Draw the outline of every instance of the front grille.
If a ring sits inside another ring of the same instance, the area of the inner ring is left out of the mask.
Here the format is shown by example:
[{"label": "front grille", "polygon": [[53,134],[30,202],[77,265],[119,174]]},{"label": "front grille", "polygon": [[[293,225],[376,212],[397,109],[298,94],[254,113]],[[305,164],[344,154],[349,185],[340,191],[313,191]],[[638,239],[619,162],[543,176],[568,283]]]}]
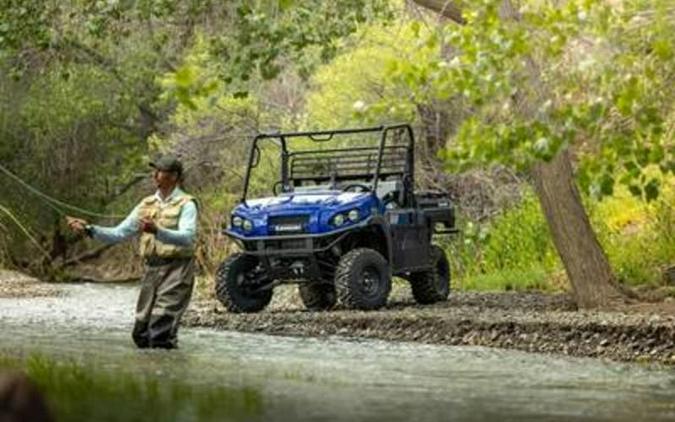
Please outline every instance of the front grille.
[{"label": "front grille", "polygon": [[309,220],[309,215],[295,215],[291,216],[271,216],[268,220],[269,233],[280,235],[289,234],[306,233]]},{"label": "front grille", "polygon": [[271,240],[265,241],[264,248],[269,251],[282,250],[293,250],[311,248],[311,246],[307,245],[305,239],[287,239],[283,240]]}]

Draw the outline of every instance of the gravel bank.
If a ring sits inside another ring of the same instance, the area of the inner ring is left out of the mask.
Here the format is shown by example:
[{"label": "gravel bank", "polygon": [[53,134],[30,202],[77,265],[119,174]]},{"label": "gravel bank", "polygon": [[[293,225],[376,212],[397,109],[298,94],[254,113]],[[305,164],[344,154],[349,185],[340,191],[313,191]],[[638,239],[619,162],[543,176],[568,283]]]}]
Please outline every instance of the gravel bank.
[{"label": "gravel bank", "polygon": [[21,273],[7,270],[0,270],[0,298],[44,297],[57,296],[61,295],[61,289],[57,286],[48,284]]},{"label": "gravel bank", "polygon": [[675,366],[675,303],[646,304],[616,312],[579,312],[568,295],[551,295],[535,293],[455,293],[448,302],[427,306],[415,305],[406,288],[399,286],[394,289],[388,308],[374,312],[347,311],[315,312],[305,311],[299,302],[294,288],[286,287],[280,292],[275,292],[275,298],[268,310],[257,314],[230,314],[214,299],[195,300],[184,319],[187,325],[238,331],[300,336],[333,336],[374,338],[396,341],[413,341],[436,344],[457,345],[472,345],[515,349],[532,352],[563,354],[584,357],[598,357],[621,361],[657,362]]}]

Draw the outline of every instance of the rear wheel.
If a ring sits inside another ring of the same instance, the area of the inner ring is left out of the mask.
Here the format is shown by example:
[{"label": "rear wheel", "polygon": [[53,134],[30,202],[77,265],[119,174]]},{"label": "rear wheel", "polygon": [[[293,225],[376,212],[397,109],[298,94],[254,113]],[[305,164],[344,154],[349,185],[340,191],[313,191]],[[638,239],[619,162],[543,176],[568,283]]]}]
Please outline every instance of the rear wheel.
[{"label": "rear wheel", "polygon": [[302,284],[298,285],[298,290],[303,303],[308,310],[318,311],[331,309],[335,306],[337,299],[335,288],[334,285],[322,283],[312,283],[310,284]]},{"label": "rear wheel", "polygon": [[336,270],[335,281],[335,287],[339,302],[347,307],[365,310],[377,309],[385,305],[391,289],[391,280],[388,262],[376,250],[365,248],[359,248],[351,251],[341,257]]},{"label": "rear wheel", "polygon": [[252,256],[237,253],[232,255],[221,264],[217,271],[215,283],[217,297],[230,312],[239,313],[246,313],[257,312],[265,308],[271,300],[273,293],[272,289],[259,291],[259,287],[265,284],[264,274],[258,259]]},{"label": "rear wheel", "polygon": [[428,271],[413,273],[408,277],[411,285],[413,296],[418,303],[423,304],[429,304],[448,299],[450,291],[450,267],[447,258],[443,249],[436,245],[432,245],[431,251],[432,269]]}]

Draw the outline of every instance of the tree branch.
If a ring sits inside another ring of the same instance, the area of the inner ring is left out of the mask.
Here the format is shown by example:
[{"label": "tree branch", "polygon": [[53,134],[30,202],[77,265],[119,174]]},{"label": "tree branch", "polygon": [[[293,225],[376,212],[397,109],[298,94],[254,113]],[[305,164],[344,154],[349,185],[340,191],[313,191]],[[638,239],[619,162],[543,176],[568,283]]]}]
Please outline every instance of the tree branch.
[{"label": "tree branch", "polygon": [[411,0],[416,4],[433,11],[459,24],[466,25],[466,20],[462,16],[461,9],[451,1],[447,0]]}]

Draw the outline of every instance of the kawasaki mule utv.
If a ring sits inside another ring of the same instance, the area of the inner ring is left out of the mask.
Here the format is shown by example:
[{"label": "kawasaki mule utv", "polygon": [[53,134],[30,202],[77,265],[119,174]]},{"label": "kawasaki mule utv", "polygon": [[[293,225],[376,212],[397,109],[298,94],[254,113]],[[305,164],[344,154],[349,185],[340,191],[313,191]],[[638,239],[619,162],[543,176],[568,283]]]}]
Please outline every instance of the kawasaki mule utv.
[{"label": "kawasaki mule utv", "polygon": [[[275,285],[297,283],[303,304],[310,310],[327,310],[339,303],[345,307],[367,310],[384,307],[390,292],[392,275],[409,280],[415,300],[424,304],[446,300],[449,294],[450,268],[443,250],[432,242],[432,235],[454,233],[454,210],[447,195],[440,192],[414,192],[414,136],[409,124],[356,129],[264,134],[257,135],[251,145],[240,204],[234,208],[225,234],[240,244],[242,252],[233,254],[220,265],[216,278],[216,297],[232,312],[258,312],[271,301]],[[279,179],[272,187],[273,196],[247,200],[252,170],[260,165],[261,145],[266,142],[279,150],[272,163],[278,167]],[[370,144],[360,138],[370,137]],[[292,149],[298,145],[305,148]]]}]

